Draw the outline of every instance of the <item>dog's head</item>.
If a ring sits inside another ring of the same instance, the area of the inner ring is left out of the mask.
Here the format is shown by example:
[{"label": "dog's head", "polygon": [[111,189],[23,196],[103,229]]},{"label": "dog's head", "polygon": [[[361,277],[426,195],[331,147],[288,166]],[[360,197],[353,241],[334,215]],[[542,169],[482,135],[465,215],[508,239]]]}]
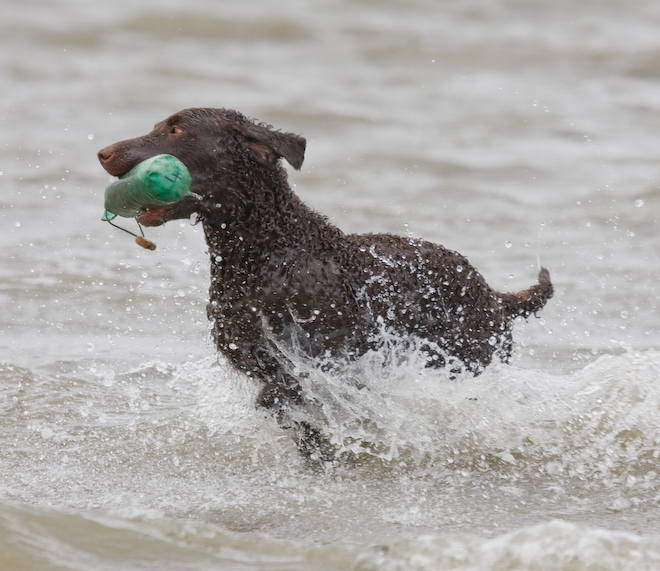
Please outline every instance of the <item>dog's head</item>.
[{"label": "dog's head", "polygon": [[139,163],[155,155],[164,154],[173,155],[186,165],[192,176],[191,194],[182,200],[169,206],[145,210],[137,219],[146,226],[156,226],[173,219],[187,218],[194,213],[203,214],[204,210],[223,199],[221,193],[225,190],[236,190],[242,181],[236,179],[248,174],[250,164],[276,168],[279,159],[284,158],[297,170],[302,166],[306,143],[304,138],[288,133],[273,130],[270,126],[252,121],[235,111],[222,109],[198,108],[184,110],[157,124],[151,132],[143,136],[118,142],[98,151],[98,158],[105,170],[113,176],[122,176]]}]

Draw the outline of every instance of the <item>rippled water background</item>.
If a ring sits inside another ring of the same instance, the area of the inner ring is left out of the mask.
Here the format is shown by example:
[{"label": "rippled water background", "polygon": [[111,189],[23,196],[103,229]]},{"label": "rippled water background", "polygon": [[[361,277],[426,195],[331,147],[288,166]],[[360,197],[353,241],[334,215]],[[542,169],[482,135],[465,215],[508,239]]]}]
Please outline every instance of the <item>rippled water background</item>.
[{"label": "rippled water background", "polygon": [[[660,349],[658,318],[660,166],[660,6],[656,1],[494,0],[341,0],[223,3],[208,0],[109,2],[3,0],[0,24],[0,233],[0,450],[0,568],[13,570],[82,569],[655,569],[660,567]],[[345,230],[408,232],[462,252],[497,289],[524,289],[535,280],[539,260],[551,270],[557,292],[538,320],[517,324],[515,362],[457,382],[422,368],[414,358],[399,367],[382,367],[383,355],[369,355],[345,374],[362,377],[371,390],[351,392],[338,376],[311,372],[315,386],[327,396],[327,432],[355,457],[322,469],[302,461],[289,435],[252,407],[256,389],[217,360],[209,340],[205,312],[209,274],[201,229],[179,221],[148,232],[159,250],[145,252],[100,220],[106,176],[94,156],[105,144],[144,133],[165,116],[189,106],[230,107],[308,139],[304,169],[289,176],[301,197]]]}]

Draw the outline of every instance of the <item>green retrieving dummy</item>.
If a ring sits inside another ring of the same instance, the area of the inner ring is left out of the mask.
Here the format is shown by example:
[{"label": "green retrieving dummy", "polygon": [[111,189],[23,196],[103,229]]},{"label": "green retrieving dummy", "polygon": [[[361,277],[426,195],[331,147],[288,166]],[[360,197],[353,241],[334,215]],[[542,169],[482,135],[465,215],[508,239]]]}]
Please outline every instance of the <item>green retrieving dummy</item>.
[{"label": "green retrieving dummy", "polygon": [[165,154],[161,154],[145,160],[137,165],[127,173],[109,183],[105,190],[105,212],[101,220],[110,221],[117,216],[128,217],[137,217],[144,209],[165,206],[179,201],[190,193],[191,176],[185,165],[174,156]]}]

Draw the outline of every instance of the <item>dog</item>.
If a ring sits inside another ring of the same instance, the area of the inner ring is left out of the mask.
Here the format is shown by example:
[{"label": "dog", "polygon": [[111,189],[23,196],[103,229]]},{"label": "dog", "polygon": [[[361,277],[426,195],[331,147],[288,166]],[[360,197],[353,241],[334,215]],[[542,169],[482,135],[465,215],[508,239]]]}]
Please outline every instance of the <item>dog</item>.
[{"label": "dog", "polygon": [[[300,200],[290,187],[280,158],[299,170],[303,163],[306,146],[305,138],[277,130],[228,109],[196,108],[183,110],[158,123],[149,134],[113,144],[97,152],[101,164],[110,175],[121,176],[142,161],[160,153],[173,155],[186,165],[192,176],[191,193],[176,204],[145,209],[136,219],[144,226],[155,226],[194,215],[203,227],[211,261],[211,281],[208,312],[216,347],[232,366],[261,383],[258,405],[273,411],[284,425],[287,411],[306,400],[285,348],[313,359],[353,359],[378,346],[382,331],[388,331],[405,343],[414,339],[422,348],[430,366],[462,368],[477,375],[496,357],[507,363],[512,353],[512,324],[517,317],[526,318],[541,309],[554,293],[548,270],[541,268],[536,285],[518,293],[501,293],[490,288],[480,273],[462,255],[430,242],[388,234],[346,234]],[[319,431],[306,422],[297,423],[297,441],[303,453],[313,456],[319,449]]]}]

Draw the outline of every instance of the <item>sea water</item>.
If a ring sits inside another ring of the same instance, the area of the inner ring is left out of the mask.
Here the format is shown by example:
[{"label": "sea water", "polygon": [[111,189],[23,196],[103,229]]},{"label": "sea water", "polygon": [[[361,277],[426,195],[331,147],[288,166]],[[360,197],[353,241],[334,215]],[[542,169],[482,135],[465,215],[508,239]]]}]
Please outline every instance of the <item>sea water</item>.
[{"label": "sea water", "polygon": [[[152,1],[93,3],[4,0],[0,22],[0,214],[2,238],[0,297],[0,568],[15,570],[86,569],[387,570],[484,569],[660,569],[660,343],[658,321],[660,150],[660,5],[652,1],[575,2],[338,0],[235,3]],[[336,452],[336,461],[319,465],[301,457],[290,434],[254,405],[258,388],[215,354],[206,317],[208,262],[201,228],[183,220],[146,231],[159,249],[142,252],[129,237],[100,221],[106,175],[94,155],[106,144],[145,133],[169,114],[190,106],[228,107],[308,139],[306,162],[289,180],[301,198],[347,232],[395,232],[434,241],[465,254],[496,290],[522,290],[534,283],[540,263],[549,268],[557,293],[537,317],[515,323],[515,355],[510,365],[496,364],[476,378],[425,369],[419,354],[369,353],[347,367],[324,372],[304,361],[299,364],[325,437]]]}]

